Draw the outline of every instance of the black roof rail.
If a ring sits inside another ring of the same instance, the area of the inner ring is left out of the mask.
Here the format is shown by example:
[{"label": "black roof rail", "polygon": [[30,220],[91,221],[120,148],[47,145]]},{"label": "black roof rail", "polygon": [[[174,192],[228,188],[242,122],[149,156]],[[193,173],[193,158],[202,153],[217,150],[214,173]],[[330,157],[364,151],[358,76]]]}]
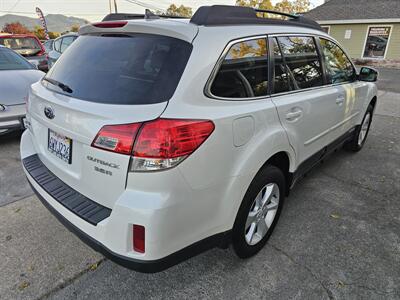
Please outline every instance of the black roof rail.
[{"label": "black roof rail", "polygon": [[162,15],[158,15],[153,13],[149,10],[146,9],[146,13],[144,14],[138,14],[132,13],[134,14],[124,13],[112,13],[105,16],[102,21],[121,21],[126,20],[145,19],[155,19],[166,18],[181,19],[185,19],[185,17],[176,16]]},{"label": "black roof rail", "polygon": [[[191,19],[190,22],[197,25],[202,26],[240,25],[276,25],[297,26],[310,28],[323,31],[321,27],[317,22],[299,15],[290,14],[276,11],[256,9],[249,7],[222,5],[215,5],[211,6],[203,6],[198,9]],[[258,16],[259,13],[265,13],[283,16],[289,18],[285,20]]]}]

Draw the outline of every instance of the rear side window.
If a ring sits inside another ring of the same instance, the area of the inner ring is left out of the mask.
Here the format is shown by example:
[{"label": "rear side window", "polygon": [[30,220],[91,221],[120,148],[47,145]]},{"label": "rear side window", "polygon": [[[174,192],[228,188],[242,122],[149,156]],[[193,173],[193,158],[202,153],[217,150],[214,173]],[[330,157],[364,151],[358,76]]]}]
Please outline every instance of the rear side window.
[{"label": "rear side window", "polygon": [[311,37],[306,37],[294,36],[292,37],[278,37],[279,44],[286,63],[290,72],[293,77],[298,88],[301,89],[316,87],[323,85],[323,75],[320,61],[314,39]]},{"label": "rear side window", "polygon": [[334,43],[328,40],[324,39],[320,39],[321,46],[324,56],[327,73],[328,78],[329,82],[334,84],[339,83],[345,82],[354,81],[356,77],[356,73],[352,64],[346,55],[341,48]]},{"label": "rear side window", "polygon": [[268,94],[268,58],[267,43],[266,39],[255,39],[236,43],[232,46],[227,53],[223,61],[211,86],[211,92],[214,96],[226,98],[250,98],[264,96]]},{"label": "rear side window", "polygon": [[172,96],[179,82],[192,50],[192,44],[181,40],[159,35],[137,34],[127,36],[80,36],[60,58],[57,63],[51,69],[46,77],[57,81],[69,87],[67,93],[48,82],[42,82],[46,87],[69,96],[92,102],[111,104],[150,104],[168,101]]},{"label": "rear side window", "polygon": [[8,38],[4,38],[0,39],[0,44],[8,48],[10,48],[16,51],[20,54],[26,56],[31,56],[36,54],[42,50],[38,40],[32,37],[12,37]]}]

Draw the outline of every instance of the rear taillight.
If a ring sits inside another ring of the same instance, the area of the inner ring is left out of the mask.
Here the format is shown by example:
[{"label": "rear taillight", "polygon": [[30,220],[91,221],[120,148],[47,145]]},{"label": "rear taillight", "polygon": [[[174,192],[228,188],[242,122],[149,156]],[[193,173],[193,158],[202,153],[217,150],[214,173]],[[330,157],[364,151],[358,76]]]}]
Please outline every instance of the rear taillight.
[{"label": "rear taillight", "polygon": [[98,148],[118,153],[131,155],[132,151],[133,144],[137,133],[142,123],[135,123],[133,124],[115,125],[111,125],[105,126],[101,129],[92,143],[92,146]]},{"label": "rear taillight", "polygon": [[131,166],[131,171],[154,171],[171,168],[178,164],[197,149],[210,135],[214,129],[214,125],[212,121],[196,120],[164,119],[159,119],[145,123],[144,124],[135,142],[133,153],[133,158]]},{"label": "rear taillight", "polygon": [[143,123],[137,123],[125,125],[116,125],[104,126],[100,131],[93,142],[91,146],[106,150],[124,154],[129,154],[133,155],[130,170],[135,172],[158,171],[174,167],[195,151],[211,134],[215,127],[213,122],[208,120],[158,119]]}]

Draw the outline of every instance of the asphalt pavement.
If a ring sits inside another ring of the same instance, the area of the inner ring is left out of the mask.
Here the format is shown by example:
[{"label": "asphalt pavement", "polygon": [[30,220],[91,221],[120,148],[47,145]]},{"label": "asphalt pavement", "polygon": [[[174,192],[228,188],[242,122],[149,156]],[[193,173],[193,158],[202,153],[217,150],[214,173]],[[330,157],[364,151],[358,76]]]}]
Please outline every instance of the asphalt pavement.
[{"label": "asphalt pavement", "polygon": [[213,249],[163,272],[155,274],[143,274],[128,270],[109,261],[89,248],[61,225],[42,205],[29,188],[20,166],[18,146],[19,134],[0,137],[0,299],[148,299],[182,299],[190,298],[213,299],[392,299],[400,299],[400,70],[380,70],[378,106],[365,148],[356,154],[340,150],[300,181],[287,199],[279,223],[265,248],[256,256],[247,260],[239,260],[231,250]]}]

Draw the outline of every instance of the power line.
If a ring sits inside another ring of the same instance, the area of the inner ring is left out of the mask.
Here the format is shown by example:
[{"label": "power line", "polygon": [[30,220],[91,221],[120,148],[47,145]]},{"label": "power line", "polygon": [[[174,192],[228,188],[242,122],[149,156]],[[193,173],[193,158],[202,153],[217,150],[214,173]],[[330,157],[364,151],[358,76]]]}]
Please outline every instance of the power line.
[{"label": "power line", "polygon": [[153,5],[150,4],[150,5],[146,3],[140,1],[134,0],[125,0],[126,2],[140,6],[144,8],[150,9],[153,10],[165,11],[165,9],[162,9]]},{"label": "power line", "polygon": [[[34,12],[18,11],[0,10],[0,13],[4,13],[19,14],[32,15],[36,15],[36,13]],[[82,16],[104,16],[104,14],[102,13],[97,14],[79,13],[71,13],[63,12],[64,15]],[[54,14],[52,13],[47,13],[46,15],[50,14]],[[56,14],[60,14],[58,13],[53,13]]]},{"label": "power line", "polygon": [[13,6],[9,9],[11,11],[18,5],[21,0],[17,0]]}]

